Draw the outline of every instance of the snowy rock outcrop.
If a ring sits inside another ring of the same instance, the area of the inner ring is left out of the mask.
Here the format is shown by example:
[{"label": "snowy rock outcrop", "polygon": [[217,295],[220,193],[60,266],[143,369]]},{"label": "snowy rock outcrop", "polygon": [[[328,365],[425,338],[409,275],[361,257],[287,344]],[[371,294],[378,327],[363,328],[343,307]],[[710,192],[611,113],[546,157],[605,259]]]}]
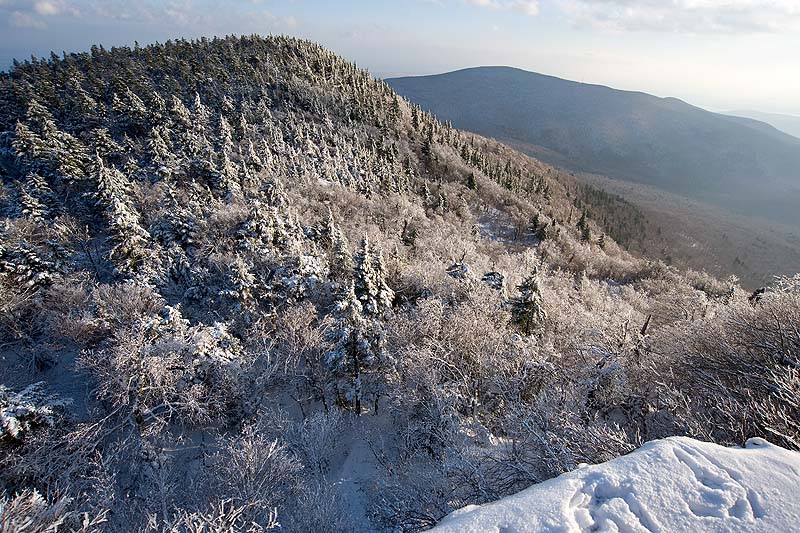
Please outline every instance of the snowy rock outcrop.
[{"label": "snowy rock outcrop", "polygon": [[800,500],[796,497],[800,483],[800,453],[786,450],[759,439],[750,439],[744,448],[727,448],[682,437],[675,437],[648,443],[633,453],[596,466],[586,466],[493,503],[480,506],[468,506],[449,515],[433,530],[440,533],[453,532],[558,532],[573,533],[593,531],[624,532],[677,532],[681,531],[728,532],[761,531],[788,532],[800,527]]}]

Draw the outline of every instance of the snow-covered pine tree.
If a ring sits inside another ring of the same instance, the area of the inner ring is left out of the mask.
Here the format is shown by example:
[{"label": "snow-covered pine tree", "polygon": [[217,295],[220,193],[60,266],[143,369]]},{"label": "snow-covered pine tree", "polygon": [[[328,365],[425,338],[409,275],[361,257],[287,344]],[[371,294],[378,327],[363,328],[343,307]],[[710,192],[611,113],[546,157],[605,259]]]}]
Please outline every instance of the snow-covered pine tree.
[{"label": "snow-covered pine tree", "polygon": [[124,176],[114,166],[106,166],[101,156],[96,154],[93,162],[92,175],[97,187],[96,198],[96,204],[102,206],[107,206],[116,201],[125,202],[125,198],[128,193],[128,185]]},{"label": "snow-covered pine tree", "polygon": [[169,111],[169,115],[173,124],[173,129],[181,134],[191,131],[193,125],[191,115],[188,109],[180,98],[174,94],[173,94],[170,101]]},{"label": "snow-covered pine tree", "polygon": [[169,178],[175,174],[177,170],[177,160],[170,147],[169,140],[169,131],[163,126],[156,126],[152,129],[147,141],[147,147],[152,159],[152,167],[158,175],[164,178]]},{"label": "snow-covered pine tree", "polygon": [[107,158],[118,155],[123,149],[116,141],[115,142],[106,128],[97,128],[92,131],[92,145],[95,151],[100,157]]},{"label": "snow-covered pine tree", "polygon": [[23,185],[26,192],[30,194],[33,198],[41,204],[44,209],[43,214],[46,217],[52,217],[58,210],[58,202],[54,193],[44,178],[41,175],[31,172],[26,175]]},{"label": "snow-covered pine tree", "polygon": [[544,321],[547,316],[543,304],[539,282],[537,269],[535,267],[533,271],[517,288],[521,295],[511,300],[513,316],[516,323],[521,326],[523,331],[526,335],[530,335],[534,327]]},{"label": "snow-covered pine tree", "polygon": [[47,213],[47,208],[35,195],[31,194],[25,185],[17,181],[16,184],[19,196],[20,210],[23,216],[38,222],[42,222],[45,220]]},{"label": "snow-covered pine tree", "polygon": [[394,292],[388,285],[386,281],[386,270],[380,250],[376,251],[366,235],[361,241],[360,250],[354,258],[354,274],[355,292],[364,309],[366,315],[378,318],[384,315],[391,308],[394,297]]},{"label": "snow-covered pine tree", "polygon": [[329,252],[329,270],[332,279],[337,280],[345,279],[352,271],[352,257],[349,248],[349,243],[344,233],[336,222],[330,209],[329,209],[327,218],[323,224],[321,230],[322,243]]},{"label": "snow-covered pine tree", "polygon": [[233,133],[229,123],[224,116],[220,116],[219,120],[218,137],[218,143],[221,151],[228,153],[233,152]]},{"label": "snow-covered pine tree", "polygon": [[144,130],[148,127],[150,113],[144,103],[130,88],[127,88],[121,97],[115,93],[112,99],[112,108],[117,116],[117,123],[121,130],[137,132]]},{"label": "snow-covered pine tree", "polygon": [[239,174],[239,170],[236,165],[229,157],[227,152],[223,150],[217,176],[217,180],[214,185],[221,194],[228,198],[232,195],[235,190],[238,190]]},{"label": "snow-covered pine tree", "polygon": [[350,377],[350,382],[344,396],[348,402],[353,402],[356,413],[361,414],[362,394],[362,367],[371,363],[375,356],[369,341],[364,338],[363,332],[365,321],[362,315],[364,308],[356,295],[354,282],[352,280],[336,306],[337,320],[337,326],[330,332],[330,337],[334,344],[326,359],[327,364],[337,375]]},{"label": "snow-covered pine tree", "polygon": [[330,274],[333,279],[341,279],[348,275],[352,269],[352,256],[350,252],[348,240],[339,227],[335,234],[331,252],[330,265]]},{"label": "snow-covered pine tree", "polygon": [[244,159],[250,167],[254,169],[255,172],[261,172],[264,168],[264,164],[263,162],[256,152],[255,148],[252,141],[248,139],[247,144],[247,152],[248,153],[244,154]]},{"label": "snow-covered pine tree", "polygon": [[577,224],[577,228],[580,230],[582,242],[589,242],[591,239],[591,230],[588,223],[587,215],[587,211],[584,209],[580,218]]}]

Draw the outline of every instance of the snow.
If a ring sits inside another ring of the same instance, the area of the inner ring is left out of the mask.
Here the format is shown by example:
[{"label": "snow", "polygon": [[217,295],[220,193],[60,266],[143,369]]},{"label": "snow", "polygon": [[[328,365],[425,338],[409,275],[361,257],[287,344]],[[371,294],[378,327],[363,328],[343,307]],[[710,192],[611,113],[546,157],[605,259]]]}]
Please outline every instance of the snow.
[{"label": "snow", "polygon": [[556,478],[531,487],[517,494],[486,505],[465,507],[447,516],[433,531],[440,533],[495,532],[555,532],[572,533],[592,531],[615,532],[710,532],[771,531],[783,533],[800,529],[800,453],[786,450],[759,439],[750,439],[743,448],[728,448],[683,437],[675,437],[647,443],[633,453],[596,466],[585,466]]}]

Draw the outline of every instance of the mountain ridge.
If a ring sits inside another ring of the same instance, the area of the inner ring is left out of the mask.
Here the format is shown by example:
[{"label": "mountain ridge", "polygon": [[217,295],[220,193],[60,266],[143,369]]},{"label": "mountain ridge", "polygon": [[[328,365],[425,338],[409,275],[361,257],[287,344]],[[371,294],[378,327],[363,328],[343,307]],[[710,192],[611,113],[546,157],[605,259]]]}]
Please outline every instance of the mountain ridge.
[{"label": "mountain ridge", "polygon": [[725,115],[737,117],[741,117],[756,120],[767,124],[784,133],[800,139],[800,116],[788,114],[769,113],[751,110],[735,110],[724,113]]},{"label": "mountain ridge", "polygon": [[[800,198],[800,140],[762,123],[708,111],[673,97],[658,97],[639,91],[624,91],[601,85],[578,82],[510,67],[474,67],[438,75],[386,79],[387,83],[400,94],[458,127],[506,141],[519,141],[544,148],[562,156],[558,162],[571,170],[597,173],[661,187],[669,191],[696,197],[750,215],[761,212],[777,220],[796,223],[794,209]],[[549,163],[557,162],[540,151],[537,155]]]}]

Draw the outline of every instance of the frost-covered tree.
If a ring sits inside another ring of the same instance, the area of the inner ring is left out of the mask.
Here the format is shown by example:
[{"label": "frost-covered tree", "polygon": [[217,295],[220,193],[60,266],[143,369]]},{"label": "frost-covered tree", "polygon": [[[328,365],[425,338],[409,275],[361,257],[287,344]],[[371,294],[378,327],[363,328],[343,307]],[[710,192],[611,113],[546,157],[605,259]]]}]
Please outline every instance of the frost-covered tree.
[{"label": "frost-covered tree", "polygon": [[17,181],[17,187],[19,194],[19,199],[22,215],[36,221],[41,222],[45,220],[47,213],[47,207],[40,201],[38,197],[30,193],[27,188]]},{"label": "frost-covered tree", "polygon": [[375,364],[379,356],[366,330],[368,324],[362,315],[364,311],[363,306],[356,295],[354,283],[351,282],[337,304],[336,311],[338,319],[335,328],[331,331],[330,336],[334,346],[327,356],[326,361],[329,366],[336,374],[347,378],[345,386],[345,398],[347,402],[352,402],[356,413],[360,414],[362,410],[362,402],[364,398],[363,381],[365,368]]},{"label": "frost-covered tree", "polygon": [[332,241],[330,257],[330,269],[331,275],[334,279],[338,279],[342,278],[350,273],[352,268],[352,258],[348,241],[342,230],[337,226]]},{"label": "frost-covered tree", "polygon": [[354,271],[355,293],[367,315],[375,317],[381,317],[391,308],[394,297],[394,292],[387,284],[387,274],[381,251],[375,249],[367,236],[361,240],[360,250],[354,258]]},{"label": "frost-covered tree", "polygon": [[115,156],[122,152],[123,148],[111,136],[107,128],[97,128],[92,131],[92,146],[96,154],[107,159],[111,156]]},{"label": "frost-covered tree", "polygon": [[115,93],[112,98],[112,108],[117,116],[117,122],[120,128],[126,131],[140,131],[147,127],[149,122],[150,114],[144,102],[129,88],[127,88],[121,97]]},{"label": "frost-covered tree", "polygon": [[0,384],[0,443],[11,440],[16,441],[24,439],[27,434],[39,427],[54,426],[59,416],[64,416],[66,408],[70,402],[59,397],[45,392],[45,382],[37,382],[17,392],[12,391]]},{"label": "frost-covered tree", "polygon": [[169,143],[169,131],[163,126],[156,126],[152,129],[147,141],[147,148],[150,153],[153,168],[162,178],[168,178],[174,175],[177,170],[177,159]]},{"label": "frost-covered tree", "polygon": [[511,302],[515,321],[521,326],[523,331],[526,335],[530,335],[534,328],[543,322],[547,317],[546,311],[544,310],[538,273],[535,269],[517,288],[520,293],[520,296],[513,298]]},{"label": "frost-covered tree", "polygon": [[581,217],[577,223],[577,227],[580,232],[582,242],[589,242],[591,239],[591,230],[589,226],[587,212],[586,210],[583,210]]}]

